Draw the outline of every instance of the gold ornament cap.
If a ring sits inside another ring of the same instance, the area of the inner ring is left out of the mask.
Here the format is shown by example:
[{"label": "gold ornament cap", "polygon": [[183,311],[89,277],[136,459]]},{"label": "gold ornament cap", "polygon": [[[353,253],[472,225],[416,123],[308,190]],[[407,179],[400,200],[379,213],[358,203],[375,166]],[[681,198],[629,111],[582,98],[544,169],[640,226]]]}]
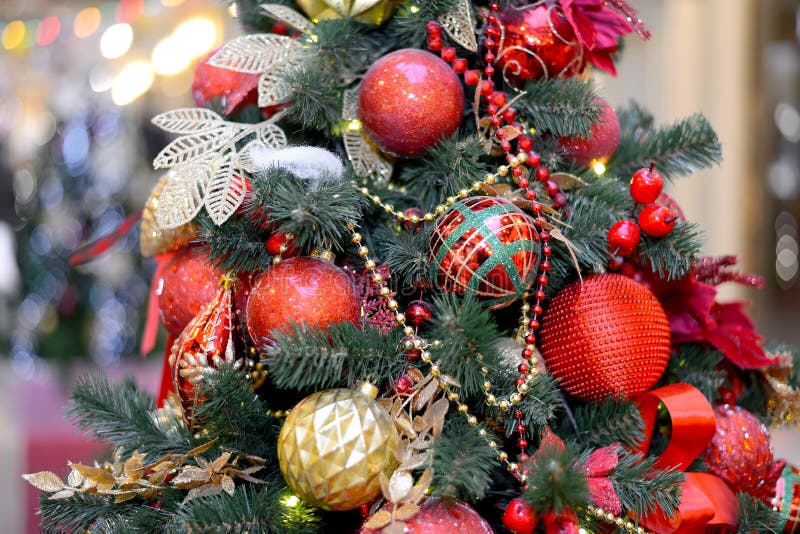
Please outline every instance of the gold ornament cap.
[{"label": "gold ornament cap", "polygon": [[391,17],[402,0],[297,0],[296,2],[300,7],[315,23],[321,20],[334,18],[353,17],[362,22],[378,25],[382,24]]}]

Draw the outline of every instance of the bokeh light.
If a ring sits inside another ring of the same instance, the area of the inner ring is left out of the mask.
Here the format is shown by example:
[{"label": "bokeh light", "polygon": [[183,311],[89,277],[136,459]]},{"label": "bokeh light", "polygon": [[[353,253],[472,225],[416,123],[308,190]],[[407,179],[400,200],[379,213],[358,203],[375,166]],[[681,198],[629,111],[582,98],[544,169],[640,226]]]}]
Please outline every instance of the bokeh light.
[{"label": "bokeh light", "polygon": [[129,24],[122,23],[110,26],[103,34],[101,38],[100,45],[101,54],[108,59],[112,59],[120,57],[126,53],[131,47],[133,40],[133,31]]},{"label": "bokeh light", "polygon": [[154,80],[154,74],[150,64],[146,61],[135,61],[125,66],[115,79],[111,91],[112,99],[114,103],[121,106],[130,104],[150,88]]},{"label": "bokeh light", "polygon": [[9,23],[3,31],[2,36],[2,43],[4,48],[8,50],[12,50],[22,45],[24,41],[26,32],[26,27],[24,21],[16,20]]},{"label": "bokeh light", "polygon": [[76,37],[80,39],[89,37],[97,31],[101,21],[101,14],[99,9],[95,7],[82,9],[75,17],[73,25],[73,30]]},{"label": "bokeh light", "polygon": [[51,16],[41,20],[37,29],[36,37],[36,41],[39,46],[47,46],[53,43],[59,36],[61,28],[61,23],[59,17]]}]

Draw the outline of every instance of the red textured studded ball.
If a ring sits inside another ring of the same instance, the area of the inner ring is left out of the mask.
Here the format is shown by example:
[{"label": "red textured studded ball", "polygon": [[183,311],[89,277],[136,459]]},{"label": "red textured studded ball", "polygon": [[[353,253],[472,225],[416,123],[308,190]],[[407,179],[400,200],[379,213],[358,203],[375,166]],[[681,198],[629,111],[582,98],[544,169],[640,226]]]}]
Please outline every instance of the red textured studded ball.
[{"label": "red textured studded ball", "polygon": [[598,402],[608,398],[632,399],[651,388],[662,376],[670,356],[670,330],[666,315],[656,297],[643,285],[625,276],[614,274],[597,274],[569,284],[554,296],[542,318],[539,339],[539,347],[548,370],[559,381],[560,387],[577,398],[585,401]]},{"label": "red textured studded ball", "polygon": [[438,57],[428,52],[415,49],[403,49],[391,53],[376,61],[369,69],[362,80],[358,103],[358,116],[368,139],[384,152],[397,157],[409,158],[423,155],[440,140],[452,136],[461,124],[464,110],[464,95],[460,81],[448,64]]},{"label": "red textured studded ball", "polygon": [[[451,534],[455,533],[472,534],[493,534],[493,530],[485,520],[473,509],[465,503],[457,500],[432,498],[423,502],[420,511],[413,517],[405,521],[406,525],[402,531],[406,534]],[[390,531],[384,527],[373,529],[361,528],[360,534],[384,534]],[[383,509],[388,508],[392,504],[384,505]]]},{"label": "red textured studded ball", "polygon": [[604,100],[598,98],[596,102],[600,110],[600,116],[597,122],[593,123],[588,138],[573,137],[560,139],[561,149],[580,166],[590,165],[596,162],[605,163],[613,156],[619,144],[620,136],[620,124],[617,116],[612,106]]},{"label": "red textured studded ball", "polygon": [[272,341],[275,333],[288,331],[296,324],[302,324],[323,329],[333,324],[358,321],[361,313],[361,300],[356,288],[347,274],[338,267],[321,259],[309,257],[298,257],[282,261],[265,271],[255,282],[251,290],[247,305],[246,322],[250,337],[263,349]]}]

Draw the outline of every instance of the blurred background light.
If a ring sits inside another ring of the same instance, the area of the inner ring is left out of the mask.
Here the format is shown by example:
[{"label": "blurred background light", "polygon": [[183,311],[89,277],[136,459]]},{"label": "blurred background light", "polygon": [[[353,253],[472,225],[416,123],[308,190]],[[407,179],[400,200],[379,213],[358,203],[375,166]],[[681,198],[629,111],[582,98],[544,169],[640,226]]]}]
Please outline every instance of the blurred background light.
[{"label": "blurred background light", "polygon": [[40,46],[47,46],[53,43],[59,36],[61,29],[61,23],[59,17],[51,16],[41,20],[37,29],[36,38],[36,43]]},{"label": "blurred background light", "polygon": [[111,90],[112,99],[114,103],[121,106],[130,104],[150,88],[154,80],[154,74],[150,64],[146,61],[135,61],[126,65],[115,78]]},{"label": "blurred background light", "polygon": [[3,31],[2,36],[2,43],[4,48],[8,50],[12,50],[22,45],[24,41],[26,32],[26,27],[24,22],[16,19],[8,24]]},{"label": "blurred background light", "polygon": [[73,30],[76,37],[81,39],[86,38],[94,34],[97,30],[101,21],[101,14],[99,9],[95,7],[90,7],[82,10],[74,17]]},{"label": "blurred background light", "polygon": [[102,56],[108,59],[112,59],[120,57],[126,53],[131,47],[133,40],[133,31],[130,25],[125,23],[111,25],[103,34],[100,43],[100,48]]}]

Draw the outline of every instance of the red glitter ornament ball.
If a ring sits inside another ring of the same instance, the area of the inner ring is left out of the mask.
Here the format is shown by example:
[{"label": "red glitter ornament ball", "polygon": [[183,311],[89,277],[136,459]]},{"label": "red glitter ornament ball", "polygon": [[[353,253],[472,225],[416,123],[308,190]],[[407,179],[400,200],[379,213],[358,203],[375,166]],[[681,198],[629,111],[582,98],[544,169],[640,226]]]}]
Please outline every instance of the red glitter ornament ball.
[{"label": "red glitter ornament ball", "polygon": [[774,461],[771,438],[769,432],[756,416],[741,407],[729,405],[721,405],[714,408],[716,418],[717,430],[703,456],[709,471],[724,480],[737,492],[742,491],[767,502],[773,497],[776,485],[785,466],[785,461]]},{"label": "red glitter ornament ball", "polygon": [[620,124],[617,116],[612,106],[604,100],[598,98],[596,101],[600,110],[599,120],[592,125],[588,138],[561,138],[559,143],[563,151],[581,167],[599,162],[606,163],[616,151],[620,140]]},{"label": "red glitter ornament ball", "polygon": [[530,216],[503,198],[479,196],[460,201],[452,206],[437,222],[433,232],[431,247],[433,257],[438,267],[438,283],[445,289],[456,292],[472,291],[479,297],[493,301],[492,308],[499,308],[511,303],[529,289],[536,276],[540,250],[538,233]]},{"label": "red glitter ornament ball", "polygon": [[323,329],[333,324],[345,322],[358,322],[361,312],[361,300],[357,289],[347,274],[332,263],[313,257],[298,257],[282,261],[265,271],[254,283],[247,303],[246,322],[249,334],[256,344],[262,348],[270,343],[275,332],[290,330],[294,324],[302,324]]},{"label": "red glitter ornament ball", "polygon": [[543,2],[529,7],[508,6],[496,16],[502,32],[500,37],[495,67],[500,71],[504,78],[518,84],[526,80],[548,77],[570,77],[581,72],[585,65],[582,47],[578,41],[572,28],[560,7]]},{"label": "red glitter ornament ball", "polygon": [[169,262],[164,270],[161,278],[158,282],[156,291],[162,321],[169,333],[177,337],[192,319],[197,315],[201,308],[211,301],[217,293],[220,278],[224,273],[210,264],[207,257],[200,254],[196,249],[187,248],[178,252]]},{"label": "red glitter ornament ball", "polygon": [[[493,534],[493,530],[485,520],[473,509],[467,504],[457,500],[441,499],[428,499],[421,505],[421,509],[416,515],[405,522],[404,534],[451,534],[455,533],[474,534]],[[383,528],[377,530],[362,528],[359,534],[383,534],[387,531]],[[383,509],[390,505],[384,505]]]},{"label": "red glitter ornament ball", "polygon": [[651,388],[663,374],[670,356],[670,329],[666,316],[656,297],[643,285],[622,275],[612,274],[586,276],[583,281],[574,281],[556,294],[542,318],[539,347],[549,372],[558,379],[563,389],[581,400],[599,402],[611,396],[623,399],[631,399]]},{"label": "red glitter ornament ball", "polygon": [[415,49],[402,49],[384,56],[373,64],[364,76],[359,93],[358,115],[367,138],[383,151],[394,156],[406,158],[424,155],[427,150],[443,138],[451,137],[461,123],[464,110],[464,96],[462,87],[457,76],[446,62],[431,53]]},{"label": "red glitter ornament ball", "polygon": [[429,304],[422,300],[416,300],[411,302],[410,302],[405,311],[406,319],[413,325],[419,327],[431,319],[433,314],[433,310]]},{"label": "red glitter ornament ball", "polygon": [[192,85],[192,95],[196,105],[200,107],[209,107],[222,106],[224,114],[231,114],[249,104],[257,105],[258,99],[258,85],[261,75],[240,73],[235,71],[210,65],[208,61],[218,50],[214,50],[197,64]]}]

